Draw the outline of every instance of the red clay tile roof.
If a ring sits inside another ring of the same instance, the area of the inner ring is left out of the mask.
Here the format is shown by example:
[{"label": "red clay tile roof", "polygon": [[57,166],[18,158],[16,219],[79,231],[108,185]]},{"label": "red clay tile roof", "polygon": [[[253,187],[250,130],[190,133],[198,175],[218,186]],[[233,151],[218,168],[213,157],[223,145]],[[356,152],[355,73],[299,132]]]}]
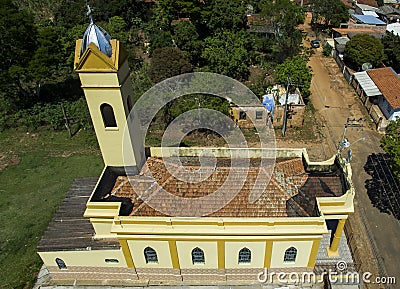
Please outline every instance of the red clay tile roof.
[{"label": "red clay tile roof", "polygon": [[[311,216],[315,214],[315,196],[340,196],[343,192],[340,176],[310,176],[305,170],[301,158],[277,160],[271,181],[260,186],[260,197],[253,203],[249,202],[250,193],[254,186],[257,176],[260,172],[259,160],[252,160],[245,182],[240,191],[234,198],[223,207],[207,216],[214,217],[275,217],[298,216]],[[146,164],[139,175],[127,177],[123,176],[118,177],[111,193],[117,196],[131,198],[134,205],[131,215],[140,216],[167,216],[151,207],[142,199],[150,198],[161,187],[175,196],[186,198],[197,198],[212,194],[223,184],[229,188],[240,186],[236,181],[239,174],[243,175],[244,171],[232,169],[229,159],[219,159],[216,169],[210,169],[210,176],[202,182],[193,183],[181,181],[170,174],[164,166],[168,159],[162,160],[152,157],[147,160]],[[176,206],[172,200],[157,198],[157,205],[168,208]],[[202,201],[201,206],[207,208],[222,199],[209,199]],[[190,207],[182,208],[184,216],[199,216]],[[189,161],[184,164],[186,170],[197,170],[199,167]],[[233,179],[224,184],[230,172],[234,175]],[[153,181],[152,175],[158,182]],[[175,174],[180,172],[178,168]]]},{"label": "red clay tile roof", "polygon": [[400,78],[391,68],[387,67],[386,68],[382,68],[370,70],[367,71],[367,73],[381,92],[385,98],[394,109],[400,108]]},{"label": "red clay tile roof", "polygon": [[357,3],[360,4],[368,5],[374,7],[376,7],[377,9],[378,5],[376,0],[358,0]]}]

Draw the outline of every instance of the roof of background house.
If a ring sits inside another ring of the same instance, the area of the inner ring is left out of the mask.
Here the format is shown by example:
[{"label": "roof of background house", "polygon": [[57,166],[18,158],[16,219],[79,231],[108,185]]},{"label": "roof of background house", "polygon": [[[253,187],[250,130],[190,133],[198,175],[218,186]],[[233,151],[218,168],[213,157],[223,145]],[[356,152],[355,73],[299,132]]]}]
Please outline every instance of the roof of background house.
[{"label": "roof of background house", "polygon": [[378,7],[377,1],[375,0],[358,0],[358,2],[357,0],[358,4],[362,4],[374,7]]},{"label": "roof of background house", "polygon": [[346,37],[340,37],[334,38],[334,40],[337,44],[342,45],[344,45],[349,41],[351,40],[349,38],[345,36]]},{"label": "roof of background house", "polygon": [[358,20],[364,24],[375,25],[386,25],[386,23],[381,20],[376,18],[376,17],[369,15],[364,15],[352,14],[352,17],[356,18]]},{"label": "roof of background house", "polygon": [[340,33],[343,37],[343,35],[347,35],[351,33],[360,34],[375,34],[378,32],[376,31],[371,29],[367,29],[349,28],[333,28],[333,31]]},{"label": "roof of background house", "polygon": [[400,23],[398,22],[396,23],[388,24],[386,30],[387,31],[392,32],[396,35],[400,35]]},{"label": "roof of background house", "polygon": [[377,13],[385,15],[392,14],[399,14],[400,16],[400,10],[398,9],[394,9],[396,8],[386,5],[382,6],[377,10]]},{"label": "roof of background house", "polygon": [[341,0],[342,3],[346,5],[346,7],[351,8],[353,7],[353,5],[352,1],[346,0]]},{"label": "roof of background house", "polygon": [[400,2],[400,0],[384,0],[384,4],[399,4]]},{"label": "roof of background house", "polygon": [[400,80],[399,75],[397,75],[391,67],[385,67],[387,68],[382,68],[370,70],[367,71],[367,73],[372,80],[373,80],[375,84],[382,93],[382,94],[389,103],[393,109],[400,108]]},{"label": "roof of background house", "polygon": [[370,15],[376,17],[376,18],[379,17],[377,13],[374,11],[362,11],[363,15]]},{"label": "roof of background house", "polygon": [[[111,192],[117,197],[128,197],[132,199],[134,207],[130,215],[139,216],[166,216],[166,214],[158,211],[143,201],[147,199],[156,202],[158,207],[179,209],[186,216],[196,216],[194,209],[189,206],[182,208],[177,208],[173,199],[153,198],[151,197],[162,188],[169,193],[182,198],[200,198],[211,195],[223,186],[230,190],[237,187],[241,188],[239,193],[218,210],[208,215],[210,217],[282,217],[301,216],[306,217],[315,215],[316,197],[329,196],[340,196],[345,192],[339,175],[330,174],[310,174],[306,172],[301,158],[283,159],[277,159],[271,180],[263,179],[264,183],[255,185],[256,178],[263,169],[259,166],[260,159],[252,159],[250,167],[242,171],[240,166],[238,172],[230,166],[231,159],[218,159],[217,167],[210,167],[211,176],[200,182],[188,182],[179,180],[175,176],[180,174],[184,170],[195,171],[199,169],[198,158],[187,158],[182,161],[185,169],[177,168],[173,175],[165,168],[170,160],[150,157],[139,175],[127,177],[121,176],[117,178],[115,185]],[[202,198],[201,203],[202,208],[208,208],[215,203],[221,203],[223,194],[217,194],[211,199]],[[255,202],[249,203],[249,197],[253,189],[259,189],[260,195]],[[243,186],[237,185],[237,179],[242,177],[247,176]],[[229,175],[233,173],[233,180]]]},{"label": "roof of background house", "polygon": [[375,6],[368,5],[359,3],[358,3],[355,5],[363,11],[376,11],[378,8]]},{"label": "roof of background house", "polygon": [[357,72],[353,74],[354,78],[356,79],[367,96],[377,96],[382,94],[378,88],[372,80],[368,75],[366,71],[361,71],[363,72]]}]

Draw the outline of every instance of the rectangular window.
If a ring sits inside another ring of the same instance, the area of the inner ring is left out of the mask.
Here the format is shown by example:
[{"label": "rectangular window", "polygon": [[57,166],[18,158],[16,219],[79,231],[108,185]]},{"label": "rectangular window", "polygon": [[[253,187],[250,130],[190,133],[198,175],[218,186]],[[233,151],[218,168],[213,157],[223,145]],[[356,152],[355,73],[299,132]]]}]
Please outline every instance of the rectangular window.
[{"label": "rectangular window", "polygon": [[258,120],[263,119],[263,111],[256,111],[256,119]]},{"label": "rectangular window", "polygon": [[244,111],[240,111],[239,119],[242,120],[246,120],[246,112]]}]

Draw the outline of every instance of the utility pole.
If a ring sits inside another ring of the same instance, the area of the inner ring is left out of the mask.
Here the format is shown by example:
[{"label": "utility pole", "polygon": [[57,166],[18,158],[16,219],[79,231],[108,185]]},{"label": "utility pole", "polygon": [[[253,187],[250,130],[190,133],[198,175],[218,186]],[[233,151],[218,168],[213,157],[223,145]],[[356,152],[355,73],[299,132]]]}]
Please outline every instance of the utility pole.
[{"label": "utility pole", "polygon": [[359,120],[347,118],[346,122],[344,126],[344,130],[341,138],[338,145],[337,152],[338,155],[341,155],[342,151],[344,147],[345,142],[345,138],[346,132],[348,127],[364,127],[362,126],[364,125],[359,123],[365,120],[359,119]]},{"label": "utility pole", "polygon": [[291,78],[289,77],[287,77],[287,78],[286,97],[285,98],[284,115],[283,123],[282,128],[282,135],[284,138],[286,130],[287,116],[287,105],[289,92],[289,88],[291,84]]}]

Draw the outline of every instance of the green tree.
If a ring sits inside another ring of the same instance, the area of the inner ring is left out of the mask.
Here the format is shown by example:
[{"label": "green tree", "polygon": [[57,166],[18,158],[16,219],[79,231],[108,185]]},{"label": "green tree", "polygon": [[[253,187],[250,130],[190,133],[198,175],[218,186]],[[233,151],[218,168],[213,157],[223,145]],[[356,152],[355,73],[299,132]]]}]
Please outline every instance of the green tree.
[{"label": "green tree", "polygon": [[265,20],[269,29],[273,35],[278,49],[274,49],[279,52],[277,55],[278,61],[281,61],[288,57],[295,55],[300,50],[302,38],[301,32],[297,28],[300,24],[304,23],[305,15],[303,8],[297,5],[293,2],[289,0],[278,0],[274,1],[264,0],[259,3],[261,11],[261,15]]},{"label": "green tree", "polygon": [[391,167],[395,175],[400,179],[400,118],[396,118],[398,120],[390,122],[389,126],[386,128],[386,132],[385,136],[381,140],[381,146],[386,152],[393,160]]},{"label": "green tree", "polygon": [[251,62],[252,57],[251,52],[251,36],[245,31],[236,32],[224,31],[219,31],[214,36],[206,38],[204,41],[205,48],[201,56],[205,59],[208,69],[213,72],[223,74],[239,80],[246,80],[250,72],[248,68]]},{"label": "green tree", "polygon": [[291,58],[287,58],[282,64],[276,66],[275,73],[275,80],[279,83],[285,85],[287,84],[287,78],[290,77],[295,86],[299,87],[302,94],[305,97],[309,96],[310,92],[310,87],[312,75],[307,65],[307,61],[299,56],[295,56]]},{"label": "green tree", "polygon": [[37,32],[33,23],[33,19],[31,15],[25,11],[19,11],[11,0],[0,0],[0,40],[1,44],[0,49],[0,83],[2,88],[0,91],[0,114],[10,114],[29,104],[29,90],[24,81],[28,78],[28,72],[27,67],[32,55],[36,49],[36,38]]},{"label": "green tree", "polygon": [[385,56],[384,61],[387,66],[391,66],[395,71],[400,72],[400,36],[396,35],[392,32],[386,32],[386,33],[382,39],[382,41],[384,48],[384,52]]},{"label": "green tree", "polygon": [[158,4],[162,12],[163,17],[166,22],[166,24],[170,27],[172,20],[182,18],[189,18],[191,13],[193,9],[197,6],[196,1],[190,0],[159,0]]},{"label": "green tree", "polygon": [[57,34],[54,27],[45,27],[39,30],[39,34],[37,38],[39,46],[35,52],[32,59],[29,64],[29,69],[32,76],[38,85],[44,81],[49,80],[53,78],[58,74],[59,68],[63,60],[62,56],[62,46],[60,42]]},{"label": "green tree", "polygon": [[185,73],[192,72],[192,66],[189,61],[187,57],[182,51],[175,47],[164,47],[162,48],[158,48],[153,52],[153,56],[151,60],[151,65],[149,71],[149,76],[153,83],[157,83],[168,78]]},{"label": "green tree", "polygon": [[311,0],[311,7],[313,12],[312,19],[312,23],[322,23],[326,26],[331,26],[338,27],[342,23],[347,21],[349,17],[348,8],[339,0]]},{"label": "green tree", "polygon": [[149,52],[151,56],[152,55],[154,50],[158,48],[169,47],[173,46],[172,36],[171,33],[163,30],[157,29],[150,36],[150,48]]},{"label": "green tree", "polygon": [[194,25],[189,21],[181,21],[173,26],[174,34],[173,38],[175,43],[179,49],[188,53],[190,60],[192,64],[199,64],[202,48],[202,43],[199,39],[199,36]]},{"label": "green tree", "polygon": [[147,21],[151,18],[152,10],[147,8],[149,4],[142,0],[92,0],[88,2],[93,8],[95,13],[96,19],[104,21],[110,21],[111,17],[117,16],[121,17],[129,26],[135,23],[139,18],[143,21]]},{"label": "green tree", "polygon": [[245,13],[245,9],[244,5],[242,1],[234,0],[230,1],[222,0],[213,0],[212,3],[212,11],[210,15],[210,18],[207,23],[208,28],[212,31],[220,29],[226,29],[232,31],[237,31],[245,28],[246,26],[247,18]]},{"label": "green tree", "polygon": [[378,39],[370,35],[364,34],[359,34],[354,36],[351,40],[346,43],[344,54],[346,61],[355,68],[360,69],[363,63],[372,63],[373,67],[377,67],[381,65],[384,58],[384,48],[382,42]]}]

